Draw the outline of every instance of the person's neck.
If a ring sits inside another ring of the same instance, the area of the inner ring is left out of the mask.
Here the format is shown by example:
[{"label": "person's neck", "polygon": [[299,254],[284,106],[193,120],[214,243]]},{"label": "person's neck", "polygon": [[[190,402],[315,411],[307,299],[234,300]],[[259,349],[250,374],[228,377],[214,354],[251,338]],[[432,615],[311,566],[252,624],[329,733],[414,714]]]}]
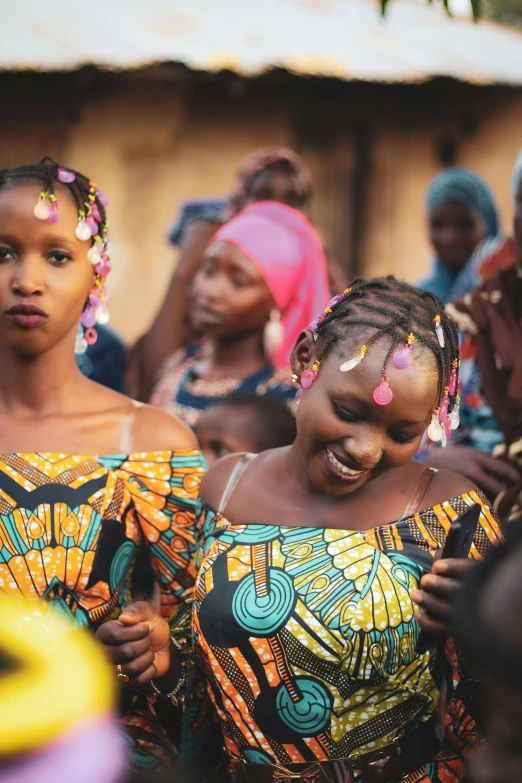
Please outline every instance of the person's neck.
[{"label": "person's neck", "polygon": [[84,379],[76,364],[71,340],[66,338],[62,343],[42,355],[31,357],[22,357],[8,350],[0,344],[0,365],[2,369],[0,380],[0,412],[22,417],[37,418],[58,413],[64,413],[75,405],[78,399],[79,387]]},{"label": "person's neck", "polygon": [[262,334],[257,333],[213,340],[211,344],[212,348],[210,363],[213,370],[240,377],[244,377],[266,365],[263,347]]}]

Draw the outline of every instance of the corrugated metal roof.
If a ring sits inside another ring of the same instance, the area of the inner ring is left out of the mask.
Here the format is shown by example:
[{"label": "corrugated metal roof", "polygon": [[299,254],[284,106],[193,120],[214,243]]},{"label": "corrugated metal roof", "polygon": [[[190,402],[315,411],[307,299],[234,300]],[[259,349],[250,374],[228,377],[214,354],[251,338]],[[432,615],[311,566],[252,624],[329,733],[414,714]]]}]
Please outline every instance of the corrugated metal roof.
[{"label": "corrugated metal roof", "polygon": [[522,84],[522,36],[515,31],[483,20],[476,26],[468,18],[449,19],[441,8],[421,0],[391,0],[386,19],[380,19],[377,0],[193,0],[89,0],[84,3],[67,0],[2,0],[0,7],[0,70],[70,71],[89,64],[113,70],[141,68],[158,62],[178,62],[196,70],[215,71],[226,68],[247,76],[257,75],[277,66],[299,74],[332,76],[347,80],[394,82],[414,82],[445,75],[476,84]]}]

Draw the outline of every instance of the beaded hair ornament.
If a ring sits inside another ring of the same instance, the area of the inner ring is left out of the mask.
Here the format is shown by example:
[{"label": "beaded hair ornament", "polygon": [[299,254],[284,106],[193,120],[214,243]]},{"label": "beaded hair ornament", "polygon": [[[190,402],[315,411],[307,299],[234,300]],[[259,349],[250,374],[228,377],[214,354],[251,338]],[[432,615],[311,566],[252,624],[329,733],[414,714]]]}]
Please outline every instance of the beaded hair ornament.
[{"label": "beaded hair ornament", "polygon": [[[459,417],[460,399],[457,393],[458,381],[459,358],[452,360],[448,386],[443,386],[441,405],[434,410],[428,430],[428,437],[433,441],[440,441],[445,447],[451,436],[451,431],[459,427]],[[394,367],[400,371],[410,366],[413,360],[413,345],[416,339],[415,335],[411,329],[413,307],[406,315],[398,313],[388,326],[392,328],[401,325],[407,325],[407,341],[395,349],[396,342],[391,348],[385,361],[379,385],[373,391],[373,399],[376,404],[383,406],[390,404],[393,399],[393,392],[390,387],[387,366],[390,356]],[[362,293],[362,288],[356,289],[349,287],[342,293],[335,296],[328,304],[325,310],[309,324],[308,329],[312,333],[316,342],[321,332],[321,326],[327,317],[333,313],[350,295],[360,297]],[[359,322],[377,329],[365,343],[360,346],[358,354],[340,365],[340,371],[344,373],[352,370],[362,362],[372,344],[382,337],[385,329],[367,321]],[[311,369],[304,370],[300,379],[301,388],[295,398],[299,401],[303,389],[309,389],[318,375],[321,362],[316,360]],[[433,320],[433,328],[439,345],[443,350],[445,346],[445,338],[440,315],[437,314]],[[376,304],[374,310],[382,313],[386,312]]]},{"label": "beaded hair ornament", "polygon": [[92,244],[86,255],[94,268],[95,276],[95,288],[89,295],[81,316],[75,347],[75,353],[81,355],[87,351],[88,346],[96,343],[98,335],[95,328],[96,324],[107,324],[109,320],[108,303],[108,296],[104,280],[111,270],[110,254],[110,244],[108,238],[108,223],[105,218],[105,208],[109,203],[94,181],[88,180],[88,191],[86,199],[83,191],[78,182],[85,179],[81,174],[68,168],[61,167],[47,157],[41,162],[49,167],[49,177],[46,189],[41,191],[34,209],[34,214],[37,219],[54,223],[59,222],[59,211],[57,198],[53,191],[53,180],[57,180],[68,187],[75,200],[78,210],[78,222],[74,233],[78,240]]}]

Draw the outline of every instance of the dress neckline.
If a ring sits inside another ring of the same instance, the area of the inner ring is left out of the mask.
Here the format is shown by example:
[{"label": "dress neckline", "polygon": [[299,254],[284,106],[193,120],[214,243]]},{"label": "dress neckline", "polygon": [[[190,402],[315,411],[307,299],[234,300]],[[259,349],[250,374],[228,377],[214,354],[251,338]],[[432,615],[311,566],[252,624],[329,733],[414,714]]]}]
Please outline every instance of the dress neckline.
[{"label": "dress neckline", "polygon": [[470,490],[420,510],[417,512],[393,521],[388,522],[365,529],[356,529],[309,525],[286,525],[269,522],[253,522],[233,523],[225,516],[204,501],[200,501],[204,507],[215,514],[215,518],[223,523],[218,534],[227,530],[249,526],[268,527],[277,527],[283,530],[304,530],[333,531],[341,533],[366,535],[385,529],[404,524],[418,515],[422,515],[438,507],[443,507],[447,504],[452,505],[461,499],[467,506],[478,502],[484,515],[485,509],[490,509],[490,505],[486,498],[480,490]]}]

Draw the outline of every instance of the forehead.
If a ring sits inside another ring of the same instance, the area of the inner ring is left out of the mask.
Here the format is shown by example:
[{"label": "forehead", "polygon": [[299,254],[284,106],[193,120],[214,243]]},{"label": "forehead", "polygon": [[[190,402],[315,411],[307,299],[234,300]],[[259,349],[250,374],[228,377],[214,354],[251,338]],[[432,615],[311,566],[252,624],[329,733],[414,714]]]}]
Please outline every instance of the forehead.
[{"label": "forehead", "polygon": [[217,405],[211,408],[202,415],[196,426],[196,433],[205,432],[205,434],[210,433],[216,436],[225,436],[232,431],[235,433],[238,430],[244,431],[244,425],[246,421],[252,419],[252,410],[248,407],[230,405],[225,404],[223,405]]},{"label": "forehead", "polygon": [[33,211],[43,187],[42,183],[32,180],[22,180],[18,182],[10,182],[4,187],[0,189],[0,218],[30,218],[34,220],[35,225],[45,226],[48,230],[52,225],[57,226],[64,220],[69,222],[74,221],[75,227],[78,219],[78,212],[73,197],[67,188],[59,183],[53,185],[53,191],[57,199],[60,219],[58,224],[52,224],[48,221],[41,221],[36,218]]},{"label": "forehead", "polygon": [[[342,403],[343,399],[358,400],[362,404],[385,418],[397,418],[419,422],[427,418],[438,403],[438,370],[435,358],[429,349],[417,343],[413,347],[413,360],[410,366],[400,370],[394,367],[392,359],[393,354],[388,358],[386,370],[393,395],[393,401],[388,406],[377,406],[372,399],[374,389],[379,385],[392,340],[387,335],[370,347],[363,361],[353,369],[347,372],[340,372],[340,365],[345,361],[359,354],[359,349],[364,339],[351,339],[335,346],[321,364],[320,375],[337,401]],[[393,350],[403,347],[400,343]]]},{"label": "forehead", "polygon": [[288,187],[297,187],[297,178],[295,173],[290,167],[285,164],[275,164],[258,173],[253,177],[252,184],[252,189],[278,185],[285,185]]},{"label": "forehead", "polygon": [[240,270],[255,278],[261,278],[261,274],[254,263],[240,247],[232,242],[224,240],[220,240],[212,245],[206,253],[206,257],[224,266]]},{"label": "forehead", "polygon": [[453,200],[449,200],[440,204],[431,212],[430,217],[431,220],[443,220],[448,221],[466,219],[481,219],[479,214],[472,206]]}]

